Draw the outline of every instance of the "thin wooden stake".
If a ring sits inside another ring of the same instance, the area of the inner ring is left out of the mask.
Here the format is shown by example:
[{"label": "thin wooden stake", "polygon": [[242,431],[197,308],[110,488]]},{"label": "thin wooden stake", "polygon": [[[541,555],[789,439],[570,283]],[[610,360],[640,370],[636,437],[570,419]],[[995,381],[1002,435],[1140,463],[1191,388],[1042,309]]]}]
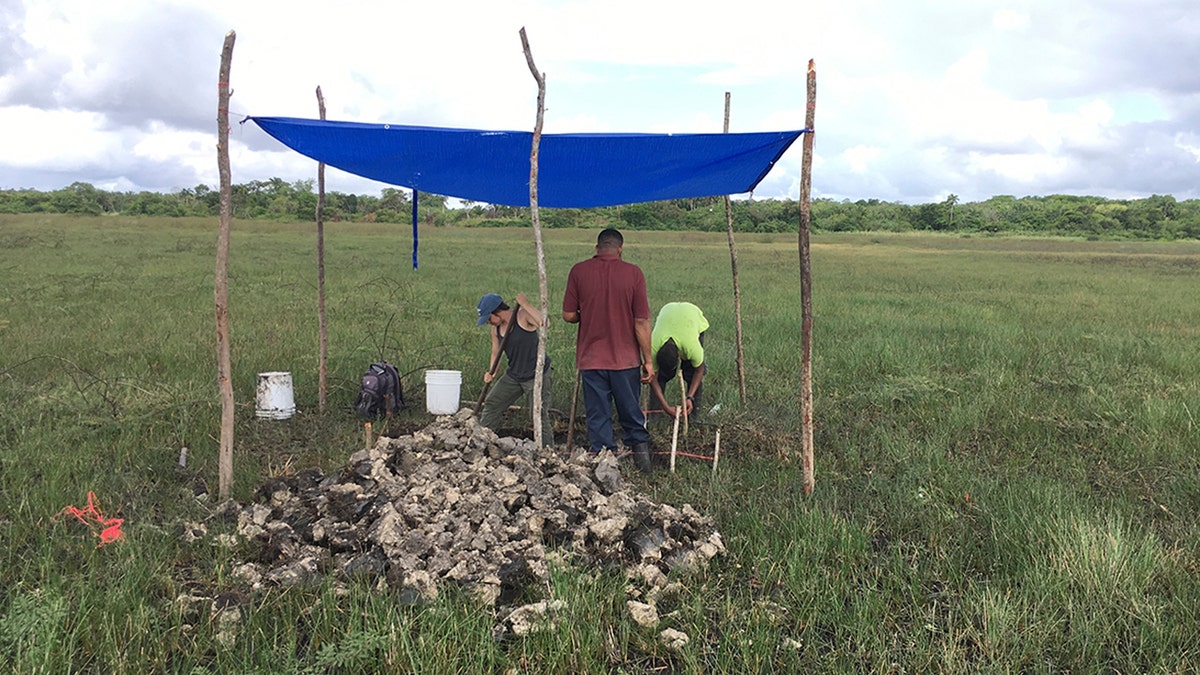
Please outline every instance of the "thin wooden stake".
[{"label": "thin wooden stake", "polygon": [[[746,400],[746,382],[743,343],[740,284],[739,277],[737,252],[734,239],[731,198],[726,194],[724,201],[727,224],[727,235],[730,252],[734,302],[736,354],[736,364],[740,397],[743,404]],[[731,93],[725,92],[724,133],[729,133]]]},{"label": "thin wooden stake", "polygon": [[[318,408],[320,413],[325,413],[327,404],[327,351],[328,347],[327,336],[324,253],[325,255],[324,240],[325,177],[325,163],[318,162],[318,190],[316,211],[317,260],[318,306],[319,348],[318,391]],[[320,120],[326,120],[326,109],[320,85],[316,90]]]},{"label": "thin wooden stake", "polygon": [[671,474],[675,472],[677,449],[680,424],[680,417],[684,415],[682,405],[677,407],[675,417],[669,466]]},{"label": "thin wooden stake", "polygon": [[232,214],[232,189],[228,143],[229,131],[228,111],[231,92],[230,85],[231,60],[236,34],[231,30],[225,36],[219,71],[217,123],[218,129],[218,164],[220,184],[219,221],[214,284],[217,354],[217,377],[222,406],[219,448],[219,499],[229,500],[233,478],[234,400],[231,379],[231,358],[228,301],[228,275]]},{"label": "thin wooden stake", "polygon": [[807,83],[807,106],[801,172],[799,246],[802,320],[801,327],[801,412],[803,467],[803,491],[806,496],[811,494],[814,488],[813,408],[812,387],[812,327],[813,323],[810,248],[809,234],[811,219],[811,173],[815,128],[816,77],[814,61],[810,59],[808,66]]},{"label": "thin wooden stake", "polygon": [[545,95],[545,75],[538,70],[534,62],[524,26],[519,32],[525,57],[529,68],[538,85],[537,110],[536,121],[532,139],[530,158],[530,203],[532,226],[535,242],[539,282],[540,308],[543,320],[539,328],[539,338],[535,371],[532,411],[535,446],[543,447],[542,410],[542,394],[544,386],[544,377],[542,365],[545,361],[547,349],[548,331],[548,290],[545,257],[538,203],[538,166],[540,141],[543,127]]},{"label": "thin wooden stake", "polygon": [[373,437],[372,422],[364,422],[364,430],[363,430],[365,449],[369,450],[373,447],[374,439]]},{"label": "thin wooden stake", "polygon": [[719,460],[720,452],[720,429],[718,428],[715,434],[713,463],[712,472],[715,476]]}]

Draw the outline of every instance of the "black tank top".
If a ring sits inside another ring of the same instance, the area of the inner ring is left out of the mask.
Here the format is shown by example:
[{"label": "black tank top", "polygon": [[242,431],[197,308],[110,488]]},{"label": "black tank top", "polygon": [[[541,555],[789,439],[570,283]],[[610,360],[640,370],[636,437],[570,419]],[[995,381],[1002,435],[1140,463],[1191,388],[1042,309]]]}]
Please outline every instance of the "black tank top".
[{"label": "black tank top", "polygon": [[[539,339],[537,331],[529,331],[525,329],[516,321],[515,311],[513,319],[515,330],[505,343],[504,351],[508,360],[508,367],[507,374],[516,381],[522,382],[532,380],[535,374],[534,367],[536,360]],[[550,358],[547,354],[544,369],[549,370]]]}]

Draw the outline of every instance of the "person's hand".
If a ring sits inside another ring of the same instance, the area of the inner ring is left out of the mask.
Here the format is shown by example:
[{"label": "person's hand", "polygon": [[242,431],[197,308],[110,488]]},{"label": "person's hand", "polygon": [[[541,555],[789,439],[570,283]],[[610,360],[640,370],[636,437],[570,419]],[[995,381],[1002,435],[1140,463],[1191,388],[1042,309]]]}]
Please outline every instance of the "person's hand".
[{"label": "person's hand", "polygon": [[518,293],[515,299],[518,306],[523,305],[527,307],[532,307],[528,301],[526,294],[522,293]]},{"label": "person's hand", "polygon": [[484,383],[491,383],[493,380],[493,373],[489,371],[485,371],[483,377]]},{"label": "person's hand", "polygon": [[643,373],[640,381],[644,384],[649,384],[655,375],[655,373],[652,363],[646,362],[641,365]]},{"label": "person's hand", "polygon": [[673,406],[667,405],[663,407],[664,414],[671,418],[675,418],[677,414],[677,408]]},{"label": "person's hand", "polygon": [[684,400],[683,405],[684,415],[687,416],[691,414],[694,408],[694,404],[693,399],[689,397]]}]

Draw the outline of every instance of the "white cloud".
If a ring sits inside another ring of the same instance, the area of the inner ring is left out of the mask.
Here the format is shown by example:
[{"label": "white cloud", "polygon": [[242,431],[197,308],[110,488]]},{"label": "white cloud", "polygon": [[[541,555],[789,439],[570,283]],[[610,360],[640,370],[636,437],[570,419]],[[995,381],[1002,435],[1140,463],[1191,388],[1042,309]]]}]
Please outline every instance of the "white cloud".
[{"label": "white cloud", "polygon": [[[27,106],[0,107],[0,128],[6,129],[3,153],[3,162],[20,168],[43,167],[61,170],[69,170],[106,157],[120,149],[120,140],[114,132],[105,129],[104,115],[96,112],[56,110],[43,110]],[[54,133],[29,133],[30,130],[53,129]]]},{"label": "white cloud", "polygon": [[842,153],[842,157],[848,166],[850,171],[861,174],[870,170],[873,164],[880,156],[881,152],[880,148],[859,145],[849,148]]},{"label": "white cloud", "polygon": [[1029,26],[1030,20],[1028,14],[1009,9],[999,9],[993,15],[992,25],[997,29],[1004,31],[1023,29]]}]

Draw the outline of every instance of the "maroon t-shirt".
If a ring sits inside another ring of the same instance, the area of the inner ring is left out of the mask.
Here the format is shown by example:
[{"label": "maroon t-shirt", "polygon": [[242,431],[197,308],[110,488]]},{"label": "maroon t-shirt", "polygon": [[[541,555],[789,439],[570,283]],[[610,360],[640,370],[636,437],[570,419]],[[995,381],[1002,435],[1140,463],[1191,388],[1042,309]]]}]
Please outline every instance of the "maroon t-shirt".
[{"label": "maroon t-shirt", "polygon": [[576,367],[580,370],[622,370],[641,366],[641,355],[636,336],[635,319],[649,319],[650,315],[644,274],[638,266],[623,261],[616,253],[604,253],[574,265],[569,274],[563,302],[563,312],[579,312],[576,358]]}]

